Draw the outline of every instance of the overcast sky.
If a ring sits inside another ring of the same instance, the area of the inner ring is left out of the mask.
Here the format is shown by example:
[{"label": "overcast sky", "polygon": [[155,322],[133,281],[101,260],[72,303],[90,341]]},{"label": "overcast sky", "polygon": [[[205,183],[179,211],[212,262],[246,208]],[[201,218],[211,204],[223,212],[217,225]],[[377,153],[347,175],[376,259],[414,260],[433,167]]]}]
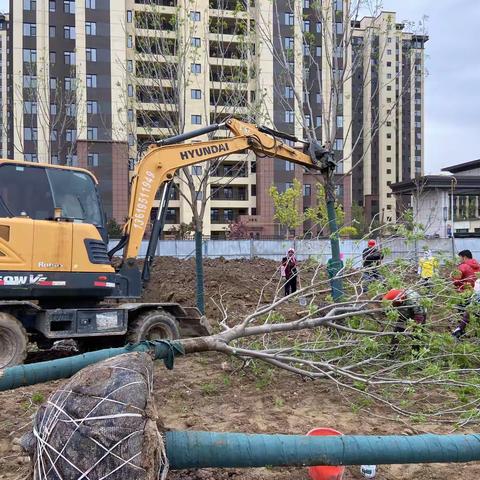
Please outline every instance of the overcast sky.
[{"label": "overcast sky", "polygon": [[[439,171],[441,167],[464,162],[480,158],[480,95],[478,91],[480,84],[480,62],[478,52],[478,31],[480,27],[480,1],[464,0],[384,0],[384,10],[397,12],[397,20],[420,21],[424,15],[428,15],[427,28],[430,39],[426,45],[426,63],[429,74],[426,80],[425,97],[426,110],[425,115],[425,173],[433,173]],[[8,10],[8,0],[0,0],[0,10]]]}]

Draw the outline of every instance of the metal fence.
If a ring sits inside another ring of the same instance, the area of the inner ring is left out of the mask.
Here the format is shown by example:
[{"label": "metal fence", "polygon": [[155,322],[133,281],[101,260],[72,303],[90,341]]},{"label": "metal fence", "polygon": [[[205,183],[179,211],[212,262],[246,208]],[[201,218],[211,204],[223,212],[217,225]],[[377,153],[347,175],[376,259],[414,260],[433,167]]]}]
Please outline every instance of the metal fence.
[{"label": "metal fence", "polygon": [[[259,257],[279,261],[290,247],[296,250],[297,259],[302,260],[313,258],[322,263],[326,263],[331,256],[330,243],[329,239],[311,240],[204,240],[202,245],[204,258],[219,258],[234,259]],[[403,258],[415,258],[427,247],[437,254],[442,254],[450,255],[464,249],[470,249],[475,257],[480,257],[480,238],[463,238],[455,239],[453,243],[451,239],[432,239],[413,242],[407,242],[399,237],[378,242],[381,248],[388,248],[389,254],[388,259]],[[161,240],[158,244],[155,256],[168,256],[185,259],[193,257],[195,253],[195,245],[193,240]],[[360,262],[362,251],[367,245],[365,240],[340,240],[340,249],[344,260],[351,259],[356,263]],[[147,249],[147,242],[143,241],[140,251],[140,257],[144,257]],[[118,242],[112,241],[109,248],[111,248]]]}]

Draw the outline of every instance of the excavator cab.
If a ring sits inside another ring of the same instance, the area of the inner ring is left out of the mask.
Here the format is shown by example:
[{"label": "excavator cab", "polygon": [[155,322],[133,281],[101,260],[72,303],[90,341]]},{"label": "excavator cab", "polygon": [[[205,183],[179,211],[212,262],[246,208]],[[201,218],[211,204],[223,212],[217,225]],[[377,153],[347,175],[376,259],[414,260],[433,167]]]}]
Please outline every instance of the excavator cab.
[{"label": "excavator cab", "polygon": [[0,160],[0,298],[21,298],[38,299],[57,296],[82,295],[103,298],[111,292],[115,285],[113,277],[114,272],[107,254],[107,235],[104,215],[97,189],[96,179],[90,172],[80,169],[50,165]]}]

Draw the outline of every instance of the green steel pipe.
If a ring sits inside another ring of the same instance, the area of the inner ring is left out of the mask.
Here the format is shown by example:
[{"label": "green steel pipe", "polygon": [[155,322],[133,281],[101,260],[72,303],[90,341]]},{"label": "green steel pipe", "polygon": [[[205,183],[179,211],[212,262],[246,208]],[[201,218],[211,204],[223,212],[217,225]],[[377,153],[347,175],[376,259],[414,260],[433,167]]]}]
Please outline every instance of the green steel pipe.
[{"label": "green steel pipe", "polygon": [[196,295],[197,307],[203,316],[205,312],[204,280],[203,261],[203,240],[202,231],[195,231],[195,260],[196,282]]},{"label": "green steel pipe", "polygon": [[330,238],[332,257],[330,264],[330,282],[332,290],[332,297],[334,301],[338,301],[343,295],[343,281],[336,276],[342,267],[342,264],[340,256],[340,247],[338,227],[336,219],[335,204],[335,198],[328,198],[331,196],[327,194],[327,199],[326,203],[330,234]]},{"label": "green steel pipe", "polygon": [[14,366],[0,370],[0,391],[3,391],[20,387],[69,377],[87,366],[118,355],[134,352],[153,352],[155,359],[163,359],[168,369],[173,367],[173,357],[184,354],[183,348],[180,342],[159,340],[157,341],[146,341],[133,345],[128,345],[124,347],[100,350],[66,358],[31,364]]},{"label": "green steel pipe", "polygon": [[166,449],[171,470],[203,468],[246,468],[270,466],[298,466],[388,464],[469,462],[480,460],[480,435],[439,435],[431,434],[412,436],[377,436],[355,435],[329,436],[276,435],[187,431],[179,432],[166,432]]}]

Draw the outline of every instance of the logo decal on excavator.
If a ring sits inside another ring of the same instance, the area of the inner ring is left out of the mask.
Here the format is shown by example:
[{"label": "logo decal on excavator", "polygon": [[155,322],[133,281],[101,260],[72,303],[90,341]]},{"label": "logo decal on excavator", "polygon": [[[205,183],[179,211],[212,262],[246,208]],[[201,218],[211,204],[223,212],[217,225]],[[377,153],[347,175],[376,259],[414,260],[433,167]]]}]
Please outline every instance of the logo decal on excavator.
[{"label": "logo decal on excavator", "polygon": [[21,285],[38,284],[47,280],[46,276],[39,274],[35,275],[34,273],[29,275],[10,275],[0,276],[0,285],[16,286]]},{"label": "logo decal on excavator", "polygon": [[195,148],[181,152],[180,153],[180,157],[182,160],[186,160],[213,154],[225,152],[229,152],[229,147],[228,143],[222,143],[224,144],[214,145],[199,148]]},{"label": "logo decal on excavator", "polygon": [[133,226],[136,228],[142,228],[145,226],[146,218],[146,211],[148,207],[152,193],[152,189],[154,178],[154,173],[150,171],[145,172],[145,177],[137,187],[139,191],[137,203],[136,202],[133,218]]}]

